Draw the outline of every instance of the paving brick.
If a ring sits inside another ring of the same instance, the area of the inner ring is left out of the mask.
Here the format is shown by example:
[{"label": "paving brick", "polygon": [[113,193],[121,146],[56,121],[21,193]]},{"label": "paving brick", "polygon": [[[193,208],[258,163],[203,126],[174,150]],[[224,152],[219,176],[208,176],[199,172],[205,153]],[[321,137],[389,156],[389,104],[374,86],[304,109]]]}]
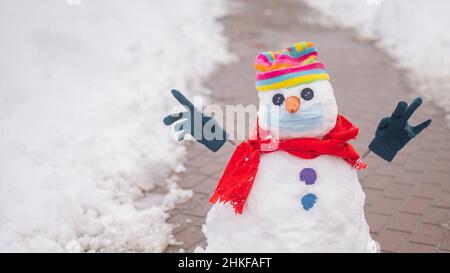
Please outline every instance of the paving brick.
[{"label": "paving brick", "polygon": [[177,213],[177,214],[171,216],[167,221],[167,223],[173,224],[174,226],[172,233],[176,235],[178,233],[187,227],[193,222],[197,222],[200,218],[200,217],[191,216],[187,216],[181,213]]},{"label": "paving brick", "polygon": [[434,161],[431,168],[432,170],[439,171],[445,173],[450,169],[450,160],[441,158],[435,158],[438,159]]},{"label": "paving brick", "polygon": [[419,184],[414,190],[412,194],[413,197],[419,197],[432,199],[436,198],[441,189],[441,187],[437,185],[429,184]]},{"label": "paving brick", "polygon": [[413,187],[414,186],[409,185],[393,183],[391,183],[383,192],[383,197],[388,197],[398,199],[402,199],[406,198],[411,191]]},{"label": "paving brick", "polygon": [[434,204],[434,206],[443,208],[450,209],[450,193],[448,192],[441,192],[436,200]]},{"label": "paving brick", "polygon": [[386,164],[379,168],[380,169],[375,170],[375,175],[380,179],[386,177],[394,178],[395,177],[398,175],[399,171],[398,169],[390,165]]},{"label": "paving brick", "polygon": [[[415,162],[420,162],[424,163],[424,166],[431,167],[430,165],[436,157],[436,153],[431,151],[420,149],[416,152],[418,153],[413,157]],[[424,141],[425,145],[430,145],[431,141]],[[421,169],[423,169],[423,167],[418,167]]]},{"label": "paving brick", "polygon": [[421,216],[419,215],[403,213],[398,213],[392,217],[386,227],[388,229],[406,232],[412,232],[417,226],[421,218]]},{"label": "paving brick", "polygon": [[218,181],[215,178],[211,177],[205,180],[205,181],[198,184],[192,189],[196,192],[207,194],[211,194],[214,190]]},{"label": "paving brick", "polygon": [[439,245],[439,249],[444,252],[450,252],[450,233],[448,228],[446,228],[446,231],[444,237],[441,241]]},{"label": "paving brick", "polygon": [[197,171],[200,173],[206,174],[209,175],[213,175],[217,173],[223,173],[223,171],[225,168],[225,164],[209,163],[211,164],[206,164],[198,169]]},{"label": "paving brick", "polygon": [[214,180],[218,182],[222,176],[222,173],[218,172],[217,173],[212,175],[212,177]]},{"label": "paving brick", "polygon": [[395,166],[395,168],[402,167],[406,165],[408,163],[409,159],[408,157],[404,156],[402,155],[404,154],[399,154],[401,155],[397,155],[397,157],[393,161],[389,163],[391,166]]},{"label": "paving brick", "polygon": [[[442,147],[440,147],[439,153],[437,157],[435,158],[441,162],[450,162],[450,152],[449,154],[450,149],[449,149],[450,147],[446,141],[445,143],[441,143],[441,146],[446,144],[447,145],[447,149],[442,149]],[[446,131],[442,132],[445,133],[445,132]],[[448,166],[447,164],[446,166]]]},{"label": "paving brick", "polygon": [[428,208],[424,214],[423,222],[438,225],[442,225],[440,224],[444,223],[450,219],[450,210],[445,208],[433,207],[433,206]]},{"label": "paving brick", "polygon": [[377,236],[377,240],[380,244],[381,248],[382,251],[387,252],[399,252],[402,250],[402,246],[406,239],[408,235],[408,233],[401,232],[397,231],[386,230],[378,235]]},{"label": "paving brick", "polygon": [[364,191],[366,195],[366,199],[365,201],[367,205],[372,205],[379,196],[381,196],[382,192],[383,191],[378,190],[374,190],[365,188],[363,188],[363,192]]},{"label": "paving brick", "polygon": [[183,248],[182,247],[182,243],[181,241],[179,246],[178,244],[176,245],[170,245],[166,248],[164,252],[169,253],[181,253],[179,252],[183,253],[185,252]]},{"label": "paving brick", "polygon": [[433,202],[432,200],[420,198],[410,198],[405,201],[405,202],[400,211],[403,212],[409,213],[422,215],[430,206]]},{"label": "paving brick", "polygon": [[428,245],[413,243],[414,242],[409,242],[404,249],[403,253],[404,252],[411,253],[433,253],[437,251],[437,250],[436,246],[432,246]]},{"label": "paving brick", "polygon": [[[202,167],[206,165],[212,160],[210,155],[208,153],[204,152],[197,152],[195,157],[190,158],[186,165],[190,167]],[[200,145],[199,143],[198,145]]]},{"label": "paving brick", "polygon": [[362,185],[364,186],[362,187],[366,189],[377,190],[383,190],[389,186],[392,182],[392,177],[384,176],[372,176],[366,180],[365,181]]},{"label": "paving brick", "polygon": [[194,253],[197,247],[206,248],[207,244],[207,242],[205,238],[204,238],[198,242],[197,243],[192,245],[187,251],[189,253]]},{"label": "paving brick", "polygon": [[393,215],[401,206],[403,202],[404,201],[399,199],[383,198],[378,198],[370,207],[370,212],[387,215]]},{"label": "paving brick", "polygon": [[177,235],[177,239],[181,241],[183,243],[182,246],[186,251],[190,248],[196,243],[202,240],[204,237],[200,227],[194,226],[190,226],[190,227],[183,230],[178,234]]},{"label": "paving brick", "polygon": [[213,204],[210,204],[208,200],[205,200],[205,205],[196,207],[195,209],[189,212],[189,214],[200,216],[201,216],[205,217],[210,209],[212,205]]},{"label": "paving brick", "polygon": [[206,217],[201,217],[200,219],[193,223],[195,225],[201,227],[205,224]]},{"label": "paving brick", "polygon": [[211,206],[209,202],[209,195],[205,195],[197,193],[195,194],[194,195],[193,200],[189,201],[185,206],[184,205],[182,211],[184,214],[202,217],[205,217]]},{"label": "paving brick", "polygon": [[419,228],[414,231],[409,240],[412,242],[433,245],[439,245],[442,240],[446,232],[446,229],[438,225],[422,224]]},{"label": "paving brick", "polygon": [[364,185],[364,183],[369,177],[370,179],[370,175],[369,175],[370,173],[366,170],[364,171],[359,171],[358,173],[358,177],[362,185]]},{"label": "paving brick", "polygon": [[423,177],[423,172],[418,172],[406,171],[398,170],[398,172],[396,176],[395,177],[395,181],[400,184],[416,185],[420,183],[421,179],[422,175]]},{"label": "paving brick", "polygon": [[194,187],[196,185],[208,179],[208,176],[204,174],[198,173],[196,173],[195,169],[190,169],[186,172],[190,172],[188,174],[181,179],[178,183],[182,188],[186,189],[190,189]]},{"label": "paving brick", "polygon": [[189,201],[181,205],[180,204],[181,210],[181,212],[188,215],[202,216],[203,215],[198,215],[191,213],[196,210],[196,208],[200,206],[204,206],[205,202],[207,203],[208,201],[208,196],[203,194],[198,193],[194,193],[193,198]]},{"label": "paving brick", "polygon": [[[196,165],[198,165],[194,163],[194,164],[189,163],[192,161],[193,162],[196,160],[198,160],[197,158],[202,156],[202,153],[204,152],[196,151],[191,151],[190,144],[190,146],[186,147],[187,152],[188,151],[186,155],[186,160],[184,164],[186,166],[192,167]],[[196,144],[191,144],[194,145]]]},{"label": "paving brick", "polygon": [[370,228],[370,232],[376,234],[377,234],[381,231],[384,226],[388,221],[390,218],[390,216],[383,215],[379,214],[371,213],[367,213],[366,216]]},{"label": "paving brick", "polygon": [[445,182],[450,182],[450,175],[447,170],[447,172],[435,171],[431,170],[426,172],[422,179],[423,183],[435,184],[440,185],[446,184],[450,184]]},{"label": "paving brick", "polygon": [[405,165],[403,168],[403,170],[407,171],[418,172],[416,171],[427,169],[432,163],[431,161],[413,160],[409,160]]},{"label": "paving brick", "polygon": [[450,179],[448,180],[444,180],[442,184],[442,191],[446,192],[450,192]]},{"label": "paving brick", "polygon": [[398,170],[393,169],[393,167],[389,165],[383,165],[374,170],[375,177],[380,180],[383,179],[388,179],[385,181],[392,181],[392,180],[397,174],[399,170],[397,169]]}]

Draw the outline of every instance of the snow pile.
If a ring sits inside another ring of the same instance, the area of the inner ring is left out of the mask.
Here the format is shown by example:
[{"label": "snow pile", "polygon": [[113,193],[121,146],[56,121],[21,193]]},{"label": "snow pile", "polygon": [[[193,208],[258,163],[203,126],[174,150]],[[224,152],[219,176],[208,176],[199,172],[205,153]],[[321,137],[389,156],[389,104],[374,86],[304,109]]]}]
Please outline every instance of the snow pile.
[{"label": "snow pile", "polygon": [[445,0],[432,0],[428,1],[412,0],[398,0],[394,1],[378,0],[325,0],[321,1],[305,0],[310,6],[321,12],[324,16],[316,20],[329,26],[337,25],[356,29],[362,38],[375,40],[377,45],[396,59],[400,68],[405,69],[413,85],[422,96],[433,101],[447,112],[447,118],[450,120],[450,33],[447,29],[450,24],[450,17],[447,13],[450,9],[450,2]]},{"label": "snow pile", "polygon": [[216,64],[226,62],[228,58],[221,26],[215,19],[225,14],[225,6],[222,0],[198,0],[187,4],[182,0],[136,0],[125,3],[119,0],[65,1],[61,0],[25,1],[0,0],[0,161],[0,251],[163,251],[172,239],[171,226],[165,223],[166,211],[178,203],[189,199],[192,193],[178,188],[175,177],[167,178],[173,170],[180,169],[180,161],[184,155],[184,149],[172,140],[170,130],[162,124],[162,117],[175,102],[169,91],[172,87],[199,92],[201,81],[211,73]]}]

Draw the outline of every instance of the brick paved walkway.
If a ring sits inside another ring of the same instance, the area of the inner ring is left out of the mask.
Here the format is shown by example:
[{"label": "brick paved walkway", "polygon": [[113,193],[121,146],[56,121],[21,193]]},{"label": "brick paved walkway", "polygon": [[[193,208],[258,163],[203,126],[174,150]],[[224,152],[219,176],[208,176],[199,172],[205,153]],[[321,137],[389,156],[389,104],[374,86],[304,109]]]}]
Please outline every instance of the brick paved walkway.
[{"label": "brick paved walkway", "polygon": [[[241,58],[239,62],[219,69],[208,86],[212,90],[211,102],[222,104],[257,104],[257,94],[254,88],[254,75],[253,62],[257,53],[262,50],[281,48],[294,42],[302,40],[315,41],[321,54],[321,59],[327,66],[336,95],[340,112],[360,127],[360,135],[354,146],[361,152],[365,151],[380,118],[390,113],[399,99],[411,100],[413,96],[401,73],[393,68],[391,59],[367,43],[355,40],[350,32],[337,29],[327,29],[307,25],[300,20],[302,16],[313,14],[307,8],[293,0],[276,1],[276,5],[269,0],[236,2],[235,12],[223,19],[230,42],[230,49]],[[373,155],[368,156],[369,169],[358,173],[367,197],[365,210],[373,237],[381,243],[382,252],[450,252],[450,130],[445,126],[444,113],[427,102],[416,113],[412,121],[417,122],[432,116],[433,125],[403,150],[390,165]],[[186,164],[187,172],[182,175],[180,186],[193,189],[195,193],[193,199],[172,211],[172,216],[168,221],[176,226],[174,233],[177,239],[184,243],[179,246],[170,246],[166,252],[174,252],[180,249],[191,252],[199,245],[204,246],[205,240],[201,231],[201,226],[210,207],[208,199],[233,150],[232,146],[227,144],[219,153],[212,153],[196,143],[187,143],[190,154]]]}]

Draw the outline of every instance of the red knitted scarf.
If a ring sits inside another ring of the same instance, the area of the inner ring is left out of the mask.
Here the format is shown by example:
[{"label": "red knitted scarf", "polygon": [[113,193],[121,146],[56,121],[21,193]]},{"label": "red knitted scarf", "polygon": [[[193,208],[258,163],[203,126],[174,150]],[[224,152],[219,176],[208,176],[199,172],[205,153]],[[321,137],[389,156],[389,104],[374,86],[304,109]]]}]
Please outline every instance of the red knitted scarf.
[{"label": "red knitted scarf", "polygon": [[259,165],[261,153],[270,153],[279,150],[284,151],[299,158],[308,159],[312,159],[322,155],[330,155],[342,158],[352,166],[358,169],[363,169],[367,167],[353,147],[347,141],[355,139],[358,133],[358,128],[344,117],[338,114],[336,126],[326,135],[322,139],[314,138],[305,138],[283,139],[279,140],[278,145],[275,149],[266,151],[261,149],[261,145],[270,143],[272,139],[267,139],[261,140],[259,134],[259,128],[257,128],[257,139],[244,141],[238,145],[229,162],[210,200],[211,203],[221,202],[225,203],[230,202],[234,208],[236,213],[241,214],[245,203],[248,197],[257,173]]}]

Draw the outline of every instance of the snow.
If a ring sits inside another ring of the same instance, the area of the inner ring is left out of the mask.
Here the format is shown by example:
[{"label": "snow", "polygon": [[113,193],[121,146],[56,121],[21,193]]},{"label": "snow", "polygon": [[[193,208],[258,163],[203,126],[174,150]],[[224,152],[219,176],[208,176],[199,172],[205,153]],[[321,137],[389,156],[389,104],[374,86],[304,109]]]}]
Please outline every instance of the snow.
[{"label": "snow", "polygon": [[446,111],[447,117],[450,123],[450,63],[450,33],[447,28],[450,24],[448,13],[450,9],[450,2],[445,0],[432,0],[428,1],[412,0],[398,0],[394,1],[380,0],[324,0],[320,1],[304,0],[307,4],[319,11],[323,15],[313,19],[313,21],[330,26],[350,27],[356,30],[361,38],[374,41],[378,47],[384,50],[396,60],[398,67],[406,71],[411,84],[420,95],[431,100]]},{"label": "snow", "polygon": [[197,0],[187,4],[181,0],[137,0],[128,2],[107,0],[78,1],[81,5],[71,5],[63,0],[24,1],[0,1],[0,145],[0,251],[29,252],[108,252],[131,251],[162,252],[173,241],[172,226],[166,223],[167,211],[179,203],[189,199],[193,193],[178,187],[176,173],[185,171],[182,162],[185,152],[184,148],[172,139],[170,130],[162,124],[162,118],[175,103],[169,91],[174,86],[192,95],[205,93],[201,83],[219,63],[227,62],[229,58],[221,25],[215,20],[227,11],[223,0]]}]

